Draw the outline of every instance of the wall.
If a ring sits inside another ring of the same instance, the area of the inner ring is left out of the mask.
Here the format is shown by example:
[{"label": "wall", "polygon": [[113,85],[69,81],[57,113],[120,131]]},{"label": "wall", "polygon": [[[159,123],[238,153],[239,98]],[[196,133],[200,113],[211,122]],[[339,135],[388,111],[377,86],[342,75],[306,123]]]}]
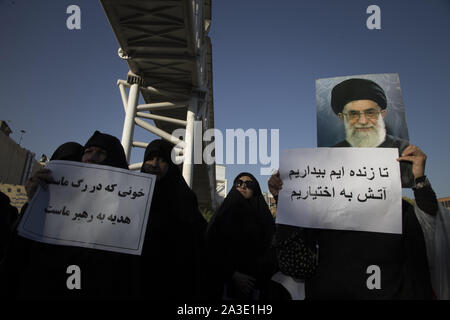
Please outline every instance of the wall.
[{"label": "wall", "polygon": [[13,140],[8,136],[4,132],[0,131],[0,184],[24,185],[27,179],[34,172],[41,167],[40,163],[34,159],[34,154],[28,150],[21,147]]}]

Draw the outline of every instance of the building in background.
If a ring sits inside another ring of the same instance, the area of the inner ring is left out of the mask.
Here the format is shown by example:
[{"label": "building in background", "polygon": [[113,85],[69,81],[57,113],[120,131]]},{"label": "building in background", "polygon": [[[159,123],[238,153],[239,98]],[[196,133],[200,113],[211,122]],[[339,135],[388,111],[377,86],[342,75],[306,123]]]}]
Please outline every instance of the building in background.
[{"label": "building in background", "polygon": [[34,159],[35,154],[19,145],[8,136],[13,132],[5,121],[0,121],[0,190],[11,198],[12,205],[16,206],[19,210],[26,201],[26,195],[23,187],[25,183],[34,171],[41,167],[40,163]]},{"label": "building in background", "polygon": [[439,198],[438,200],[445,208],[450,209],[450,197],[447,197],[443,198]]},{"label": "building in background", "polygon": [[0,182],[0,192],[4,193],[6,195],[10,198],[10,204],[18,209],[18,213],[19,212],[23,206],[28,200],[25,189],[26,188],[22,185],[2,184]]},{"label": "building in background", "polygon": [[276,215],[276,211],[277,207],[276,206],[276,202],[274,198],[270,192],[262,192],[262,193],[267,204],[270,210],[273,217],[277,216]]},{"label": "building in background", "polygon": [[225,198],[227,194],[227,184],[226,173],[226,169],[225,165],[217,165],[216,163],[216,208],[218,208]]}]

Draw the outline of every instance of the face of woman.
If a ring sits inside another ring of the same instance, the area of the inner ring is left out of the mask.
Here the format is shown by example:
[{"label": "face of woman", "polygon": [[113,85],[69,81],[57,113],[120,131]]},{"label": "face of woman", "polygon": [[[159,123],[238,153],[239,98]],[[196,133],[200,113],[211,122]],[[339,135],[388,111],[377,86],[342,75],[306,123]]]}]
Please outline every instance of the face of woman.
[{"label": "face of woman", "polygon": [[107,152],[103,149],[99,147],[93,146],[92,147],[88,147],[84,152],[83,156],[82,157],[82,162],[87,163],[97,164],[101,164],[106,158],[107,156]]},{"label": "face of woman", "polygon": [[250,199],[253,195],[253,189],[249,188],[248,186],[251,184],[252,180],[250,177],[246,176],[241,176],[237,181],[236,185],[236,189],[243,195],[245,199]]},{"label": "face of woman", "polygon": [[143,167],[143,172],[153,174],[154,174],[158,177],[155,179],[159,180],[161,179],[167,174],[169,166],[168,162],[167,162],[162,158],[158,156],[151,156],[149,159],[144,162]]}]

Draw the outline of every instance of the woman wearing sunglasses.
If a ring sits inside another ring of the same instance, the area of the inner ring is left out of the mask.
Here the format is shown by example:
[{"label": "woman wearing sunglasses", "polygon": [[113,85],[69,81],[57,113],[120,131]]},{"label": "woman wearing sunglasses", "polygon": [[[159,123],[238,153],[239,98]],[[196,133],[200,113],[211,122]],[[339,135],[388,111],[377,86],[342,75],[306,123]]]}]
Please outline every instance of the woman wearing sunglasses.
[{"label": "woman wearing sunglasses", "polygon": [[275,231],[275,223],[263,196],[259,185],[255,177],[249,173],[243,172],[235,178],[233,186],[225,199],[210,221],[206,235],[207,243],[209,280],[208,281],[210,297],[214,299],[232,299],[263,300],[272,298],[273,292],[277,290],[275,283],[270,280],[271,276],[278,270],[274,252],[271,248],[272,238]]}]

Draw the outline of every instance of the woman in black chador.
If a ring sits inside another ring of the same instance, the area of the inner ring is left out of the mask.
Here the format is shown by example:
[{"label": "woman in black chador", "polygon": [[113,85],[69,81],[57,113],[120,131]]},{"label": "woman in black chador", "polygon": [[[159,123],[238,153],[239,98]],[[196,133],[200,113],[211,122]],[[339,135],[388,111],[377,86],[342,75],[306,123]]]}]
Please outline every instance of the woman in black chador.
[{"label": "woman in black chador", "polygon": [[211,299],[269,299],[273,293],[275,284],[269,279],[277,270],[276,260],[271,248],[272,240],[275,230],[275,223],[263,196],[259,185],[255,177],[249,173],[239,173],[235,179],[231,190],[209,223],[206,235],[209,279],[209,286],[208,291]]},{"label": "woman in black chador", "polygon": [[[0,274],[0,294],[5,294],[12,298],[67,299],[84,299],[117,298],[128,297],[132,292],[131,276],[132,272],[128,255],[124,254],[87,248],[48,244],[34,241],[21,237],[16,233],[13,238],[9,253],[1,267]],[[116,137],[96,131],[87,142],[84,147],[76,143],[66,143],[59,147],[52,156],[51,160],[68,160],[127,169],[128,166],[123,148],[120,142]],[[25,186],[28,198],[32,198],[37,189],[38,185],[46,184],[52,181],[51,171],[43,167],[35,173]],[[74,264],[81,269],[81,290],[68,290],[67,281],[69,275],[66,268]]]},{"label": "woman in black chador", "polygon": [[[22,206],[20,214],[12,226],[11,235],[11,244],[8,248],[8,255],[4,261],[0,262],[0,296],[17,297],[34,297],[42,299],[54,297],[62,298],[61,290],[56,290],[57,282],[60,282],[62,287],[66,289],[65,283],[67,276],[66,272],[67,264],[65,266],[59,266],[57,262],[64,261],[66,253],[63,246],[56,246],[31,240],[17,236],[16,229],[28,206],[28,202]],[[58,147],[52,155],[50,160],[63,160],[76,161],[80,162],[84,149],[81,144],[74,142],[67,142]],[[39,178],[42,173],[47,173],[47,169],[40,168],[32,177],[33,183],[28,182],[26,188],[30,200],[37,190]],[[39,292],[34,292],[29,288],[36,288]]]},{"label": "woman in black chador", "polygon": [[178,166],[171,161],[172,143],[159,139],[153,141],[147,146],[141,171],[155,175],[156,179],[142,253],[137,259],[140,271],[138,279],[139,297],[144,299],[159,300],[186,301],[198,300],[200,296],[202,267],[202,258],[204,247],[204,234],[207,224],[199,210],[196,195],[189,187],[185,181]]}]

